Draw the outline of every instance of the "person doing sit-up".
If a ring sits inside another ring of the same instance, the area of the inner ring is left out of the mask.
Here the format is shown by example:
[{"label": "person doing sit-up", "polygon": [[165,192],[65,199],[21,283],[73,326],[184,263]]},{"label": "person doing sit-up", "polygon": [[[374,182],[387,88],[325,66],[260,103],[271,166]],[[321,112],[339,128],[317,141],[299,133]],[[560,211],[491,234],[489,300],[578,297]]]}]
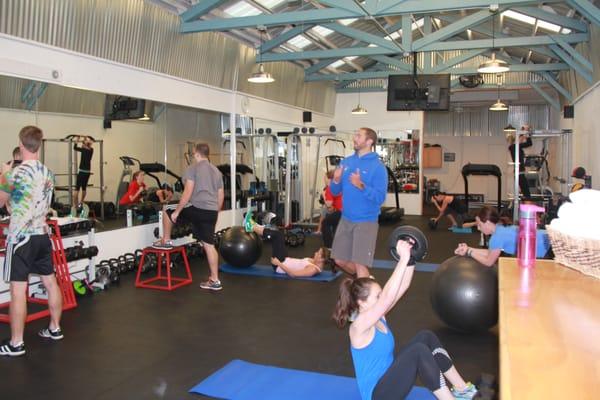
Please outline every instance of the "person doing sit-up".
[{"label": "person doing sit-up", "polygon": [[[477,389],[473,384],[465,382],[455,367],[450,357],[435,334],[429,331],[422,331],[396,352],[394,337],[385,317],[409,288],[414,272],[414,262],[411,258],[411,246],[408,242],[400,240],[395,246],[400,258],[391,276],[383,288],[372,278],[345,279],[340,286],[339,295],[333,316],[338,327],[343,329],[350,321],[349,332],[351,352],[359,391],[363,400],[404,399],[408,394],[418,378],[439,399],[447,400],[456,399],[471,399],[477,394]],[[447,386],[446,379],[453,385],[452,390]]]},{"label": "person doing sit-up", "polygon": [[244,229],[248,232],[254,232],[260,236],[263,240],[270,240],[272,249],[271,263],[276,273],[286,274],[292,277],[309,277],[314,276],[322,272],[326,261],[330,256],[328,248],[322,247],[315,252],[312,258],[307,257],[303,258],[298,258],[288,257],[286,249],[284,236],[281,231],[270,229],[256,223],[252,218],[252,212],[250,209],[246,214],[244,221]]}]

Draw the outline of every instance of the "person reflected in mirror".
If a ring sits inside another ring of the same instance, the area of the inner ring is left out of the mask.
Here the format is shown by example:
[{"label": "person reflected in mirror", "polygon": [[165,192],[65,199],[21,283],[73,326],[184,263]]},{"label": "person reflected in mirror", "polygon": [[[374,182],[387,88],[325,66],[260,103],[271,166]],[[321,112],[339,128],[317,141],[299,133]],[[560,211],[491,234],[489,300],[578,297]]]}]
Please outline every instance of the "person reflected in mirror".
[{"label": "person reflected in mirror", "polygon": [[80,153],[80,160],[76,182],[76,187],[73,196],[73,206],[77,206],[85,201],[89,180],[91,173],[91,162],[94,150],[93,148],[94,140],[91,136],[78,135],[73,138],[74,143],[73,150],[74,150]]}]

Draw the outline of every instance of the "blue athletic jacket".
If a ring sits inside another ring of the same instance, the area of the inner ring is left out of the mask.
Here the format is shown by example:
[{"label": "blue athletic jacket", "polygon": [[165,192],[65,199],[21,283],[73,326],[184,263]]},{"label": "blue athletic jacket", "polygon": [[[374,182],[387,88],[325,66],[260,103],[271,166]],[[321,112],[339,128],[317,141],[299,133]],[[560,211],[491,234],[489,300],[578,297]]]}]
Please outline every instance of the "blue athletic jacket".
[{"label": "blue athletic jacket", "polygon": [[[384,202],[387,194],[388,179],[386,167],[379,159],[377,153],[371,152],[359,157],[356,153],[342,160],[341,165],[343,172],[340,183],[336,184],[331,180],[330,189],[333,195],[342,194],[343,207],[342,212],[342,216],[348,220],[355,223],[360,222],[377,222],[381,206]],[[358,170],[360,171],[361,179],[365,186],[363,190],[359,189],[352,184],[350,180],[350,175]]]}]

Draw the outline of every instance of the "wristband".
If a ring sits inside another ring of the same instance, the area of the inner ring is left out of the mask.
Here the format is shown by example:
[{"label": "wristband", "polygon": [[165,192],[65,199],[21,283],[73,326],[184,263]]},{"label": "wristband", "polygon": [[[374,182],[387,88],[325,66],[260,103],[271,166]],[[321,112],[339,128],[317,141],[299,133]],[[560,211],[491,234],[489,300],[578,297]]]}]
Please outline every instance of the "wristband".
[{"label": "wristband", "polygon": [[472,249],[470,248],[468,248],[467,253],[466,252],[467,257],[471,257],[472,259]]}]

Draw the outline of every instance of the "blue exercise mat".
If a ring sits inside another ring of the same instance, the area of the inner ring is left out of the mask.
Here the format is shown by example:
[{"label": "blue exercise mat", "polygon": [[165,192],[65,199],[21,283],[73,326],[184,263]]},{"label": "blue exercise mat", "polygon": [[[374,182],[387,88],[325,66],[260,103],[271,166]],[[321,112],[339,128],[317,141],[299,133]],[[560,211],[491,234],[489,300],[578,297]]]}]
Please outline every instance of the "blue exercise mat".
[{"label": "blue exercise mat", "polygon": [[240,275],[267,277],[281,279],[293,279],[313,281],[329,282],[334,280],[342,274],[338,270],[335,274],[330,271],[324,271],[314,276],[310,277],[295,278],[285,274],[276,273],[271,266],[259,265],[255,265],[245,268],[237,268],[227,264],[222,264],[219,268],[222,272]]},{"label": "blue exercise mat", "polygon": [[[357,385],[354,378],[283,368],[250,363],[240,360],[233,360],[191,389],[190,392],[220,399],[237,400],[337,400],[361,400]],[[433,394],[427,389],[420,387],[414,387],[406,398],[410,400],[435,400]]]},{"label": "blue exercise mat", "polygon": [[462,234],[469,234],[473,233],[473,229],[471,228],[456,227],[452,227],[451,230],[453,233]]},{"label": "blue exercise mat", "polygon": [[[394,269],[397,263],[396,261],[392,260],[385,260],[375,259],[374,258],[372,268],[389,269]],[[429,263],[425,263],[417,262],[415,268],[416,271],[423,272],[435,272],[439,268],[439,264]]]}]

